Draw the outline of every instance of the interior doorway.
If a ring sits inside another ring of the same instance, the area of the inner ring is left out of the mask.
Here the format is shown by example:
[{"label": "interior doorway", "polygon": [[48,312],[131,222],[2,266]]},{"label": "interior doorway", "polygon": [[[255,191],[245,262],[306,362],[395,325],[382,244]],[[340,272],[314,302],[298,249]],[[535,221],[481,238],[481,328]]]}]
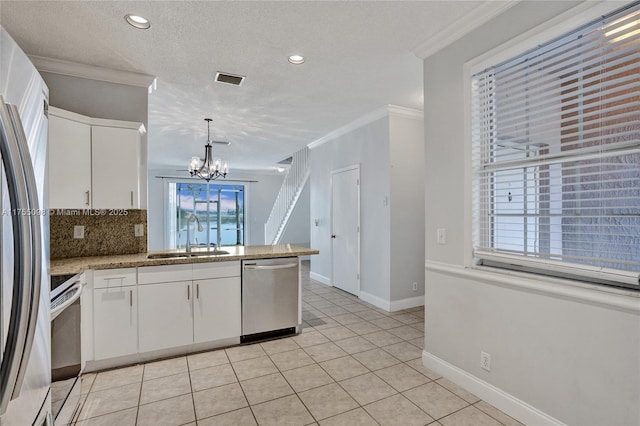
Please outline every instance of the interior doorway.
[{"label": "interior doorway", "polygon": [[359,164],[331,172],[331,230],[332,254],[332,284],[337,288],[358,296],[360,287],[360,169]]}]

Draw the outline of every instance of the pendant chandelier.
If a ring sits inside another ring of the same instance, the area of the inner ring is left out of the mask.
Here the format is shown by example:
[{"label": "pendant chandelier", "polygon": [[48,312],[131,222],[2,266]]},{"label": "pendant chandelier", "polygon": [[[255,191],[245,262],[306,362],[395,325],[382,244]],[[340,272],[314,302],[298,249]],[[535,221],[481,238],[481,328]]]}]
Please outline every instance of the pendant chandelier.
[{"label": "pendant chandelier", "polygon": [[205,146],[205,156],[203,161],[198,157],[192,157],[189,167],[189,172],[192,177],[196,176],[207,181],[214,180],[221,177],[225,178],[228,173],[228,163],[223,161],[219,158],[213,158],[212,149],[212,142],[210,138],[210,126],[211,118],[205,118],[208,130],[207,142]]}]

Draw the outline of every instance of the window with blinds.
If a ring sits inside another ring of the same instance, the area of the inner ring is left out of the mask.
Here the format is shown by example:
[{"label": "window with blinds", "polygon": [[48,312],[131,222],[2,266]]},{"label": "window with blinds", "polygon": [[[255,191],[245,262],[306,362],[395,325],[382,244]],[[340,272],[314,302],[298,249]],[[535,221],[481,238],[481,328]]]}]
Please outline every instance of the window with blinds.
[{"label": "window with blinds", "polygon": [[472,76],[472,114],[474,221],[474,258],[482,264],[582,279],[640,290],[640,1],[514,58],[489,68]]}]

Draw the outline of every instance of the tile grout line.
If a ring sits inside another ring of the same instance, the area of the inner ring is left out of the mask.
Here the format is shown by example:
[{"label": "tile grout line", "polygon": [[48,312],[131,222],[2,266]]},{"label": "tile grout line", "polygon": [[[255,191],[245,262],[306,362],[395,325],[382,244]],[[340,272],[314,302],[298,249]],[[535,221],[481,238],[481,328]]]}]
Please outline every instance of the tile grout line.
[{"label": "tile grout line", "polygon": [[[376,374],[376,372],[382,369],[374,370],[370,370],[368,366],[363,365],[368,371],[368,373],[363,373],[365,374],[357,375],[343,380],[349,380],[353,378],[360,377],[370,373],[375,374],[373,375],[381,380],[392,389],[394,390],[394,394],[384,398],[371,402],[370,404],[392,397],[396,395],[400,395],[406,399],[418,409],[427,415],[431,418],[436,422],[437,420],[423,410],[419,407],[418,407],[402,393],[421,386],[425,384],[433,382],[434,380],[414,369],[410,366],[405,363],[411,360],[403,361],[398,359],[399,363],[391,366],[390,367],[398,365],[405,365],[420,374],[428,380],[427,382],[406,390],[401,392],[396,389],[389,383],[381,377]],[[392,345],[380,346],[370,341],[364,337],[366,334],[372,334],[377,332],[370,333],[366,333],[365,335],[356,333],[356,337],[362,337],[366,340],[372,344],[378,349],[380,349],[387,353],[395,359],[396,357],[392,354],[385,350],[384,351],[384,347],[389,346],[403,342],[412,343],[407,340],[401,337],[389,332],[388,330],[405,326],[409,326],[408,324],[402,323],[403,324],[397,327],[393,327],[386,329],[382,329],[379,331],[387,331],[388,333],[393,335],[401,340],[401,342],[390,344]],[[344,391],[358,404],[359,408],[362,408],[368,415],[368,412],[364,406],[360,404],[357,400],[355,400],[351,394],[342,386],[340,381],[335,381],[340,387]],[[343,348],[336,344],[337,341],[346,339],[331,340],[328,336],[324,336],[330,339],[329,340],[337,346],[344,350]],[[356,352],[352,354],[347,354],[362,365],[357,359],[352,356],[358,353],[367,352],[365,351]],[[370,322],[373,320],[367,320],[363,319],[362,321],[375,326],[379,326]],[[318,364],[329,376],[333,378],[324,368],[319,362]],[[348,324],[341,324],[348,329]],[[345,413],[341,413],[331,417],[334,417]],[[374,419],[375,423],[379,423],[375,418]],[[324,335],[320,330],[317,331]],[[388,368],[389,367],[384,367],[381,369]],[[354,410],[350,410],[346,412],[353,411]],[[419,349],[421,348],[415,346]]]},{"label": "tile grout line", "polygon": [[[193,409],[194,417],[194,421],[197,425],[198,418],[195,403],[194,390],[191,375],[191,367],[188,358],[188,356],[185,356],[185,361],[187,365],[187,373],[189,381],[189,385],[191,392],[191,398]],[[225,355],[226,357],[226,352]]]},{"label": "tile grout line", "polygon": [[[493,416],[492,415],[477,407],[475,405],[481,402],[486,402],[484,403],[488,404],[487,402],[481,399],[480,400],[470,405],[472,406],[480,411],[493,419],[499,423],[504,426],[506,426],[506,423],[503,422]],[[505,412],[504,414],[509,417],[515,421],[519,423],[521,423],[514,419],[507,414]]]},{"label": "tile grout line", "polygon": [[[316,418],[311,411],[300,397],[298,393],[293,387],[286,377],[277,365],[273,361],[269,355],[268,353],[267,355],[276,368],[287,383],[294,393],[294,394],[309,414],[313,420],[318,424],[320,420],[316,419]],[[305,353],[306,355],[306,353],[303,348],[299,348]],[[307,354],[314,362],[315,364],[315,360],[312,358]],[[302,366],[301,368],[305,367],[306,366]],[[283,398],[285,397],[280,397]]]},{"label": "tile grout line", "polygon": [[[226,351],[226,349],[222,349],[225,351],[225,355],[228,360],[238,384],[244,397],[248,407],[257,425],[259,425],[259,423],[251,405],[241,384],[241,382],[230,359]],[[234,410],[230,410],[232,411],[227,411],[229,412],[236,411]],[[217,415],[223,414],[225,413],[220,413]]]}]

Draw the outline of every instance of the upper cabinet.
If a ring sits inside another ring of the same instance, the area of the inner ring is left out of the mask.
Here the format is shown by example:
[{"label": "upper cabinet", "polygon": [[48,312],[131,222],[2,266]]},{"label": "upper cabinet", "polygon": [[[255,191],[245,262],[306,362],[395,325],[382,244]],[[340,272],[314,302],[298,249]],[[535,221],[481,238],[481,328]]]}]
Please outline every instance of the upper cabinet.
[{"label": "upper cabinet", "polygon": [[49,188],[50,208],[64,208],[87,209],[91,207],[91,126],[86,123],[61,117],[54,114],[50,107],[49,124],[49,146],[48,150],[49,176]]},{"label": "upper cabinet", "polygon": [[139,208],[140,133],[135,129],[101,126],[93,125],[91,131],[92,167],[92,186],[93,190],[92,205],[94,209],[122,208]]},{"label": "upper cabinet", "polygon": [[145,130],[141,123],[91,118],[53,107],[51,106],[49,122],[49,178],[50,208],[85,209],[120,209],[140,208],[140,178],[141,174],[140,161],[141,137]]}]

